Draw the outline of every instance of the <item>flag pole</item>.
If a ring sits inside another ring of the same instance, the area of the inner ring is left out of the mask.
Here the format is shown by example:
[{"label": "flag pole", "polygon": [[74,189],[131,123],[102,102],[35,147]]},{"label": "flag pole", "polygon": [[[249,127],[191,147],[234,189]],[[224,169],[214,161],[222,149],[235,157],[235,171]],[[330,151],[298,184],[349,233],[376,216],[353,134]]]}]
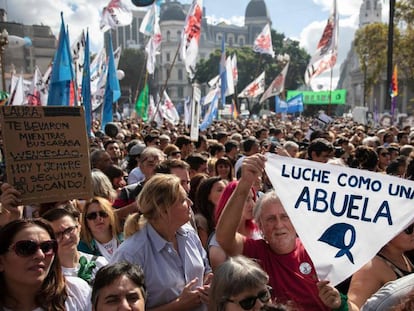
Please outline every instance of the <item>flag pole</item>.
[{"label": "flag pole", "polygon": [[150,120],[150,124],[153,121],[155,116],[158,112],[160,103],[162,102],[165,90],[166,90],[169,79],[171,75],[171,70],[175,64],[181,45],[181,40],[177,47],[176,53],[175,54],[171,65],[168,71],[167,72],[167,76],[160,93],[159,99],[155,108],[154,113]]}]

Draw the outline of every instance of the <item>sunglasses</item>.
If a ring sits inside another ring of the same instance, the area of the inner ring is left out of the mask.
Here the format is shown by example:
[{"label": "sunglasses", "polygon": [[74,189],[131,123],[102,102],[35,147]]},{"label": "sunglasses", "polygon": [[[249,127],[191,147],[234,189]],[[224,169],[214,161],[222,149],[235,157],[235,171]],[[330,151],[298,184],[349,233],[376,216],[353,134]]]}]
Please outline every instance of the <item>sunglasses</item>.
[{"label": "sunglasses", "polygon": [[58,232],[55,232],[55,236],[58,241],[62,240],[64,236],[67,236],[72,234],[75,229],[77,229],[78,226],[76,224],[75,226],[71,226],[67,228],[62,231]]},{"label": "sunglasses", "polygon": [[10,248],[11,249],[15,252],[15,254],[21,257],[28,257],[34,255],[40,248],[45,256],[50,256],[55,254],[56,253],[58,248],[58,244],[56,240],[50,240],[38,243],[34,241],[30,240],[22,240],[13,244]]},{"label": "sunglasses", "polygon": [[174,151],[172,152],[171,153],[172,156],[175,156],[182,153],[179,151]]},{"label": "sunglasses", "polygon": [[411,225],[407,227],[404,231],[407,235],[409,235],[413,233],[414,231],[414,224],[411,224]]},{"label": "sunglasses", "polygon": [[248,297],[239,301],[238,302],[230,299],[227,299],[226,301],[240,305],[242,309],[247,310],[249,310],[253,308],[256,303],[257,299],[259,299],[262,303],[266,303],[270,300],[271,296],[270,292],[272,288],[269,285],[266,290],[261,291],[255,296]]},{"label": "sunglasses", "polygon": [[109,214],[104,211],[100,211],[98,212],[93,212],[89,213],[86,215],[86,219],[91,220],[95,220],[98,216],[99,214],[99,217],[103,218],[107,218]]}]

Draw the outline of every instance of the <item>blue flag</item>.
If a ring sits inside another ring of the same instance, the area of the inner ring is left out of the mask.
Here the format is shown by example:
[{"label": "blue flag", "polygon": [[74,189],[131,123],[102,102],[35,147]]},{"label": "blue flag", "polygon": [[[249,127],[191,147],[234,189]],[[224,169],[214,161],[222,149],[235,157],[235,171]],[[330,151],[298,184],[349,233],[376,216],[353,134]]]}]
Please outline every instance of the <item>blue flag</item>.
[{"label": "blue flag", "polygon": [[213,121],[216,117],[218,110],[218,93],[217,91],[211,103],[210,104],[208,111],[207,111],[203,121],[202,122],[199,128],[201,132],[207,129],[213,122]]},{"label": "blue flag", "polygon": [[90,63],[89,40],[89,33],[87,32],[86,36],[84,56],[84,66],[82,80],[82,96],[83,104],[85,111],[85,116],[86,128],[88,137],[91,136],[91,118],[92,114],[91,101],[91,86]]},{"label": "blue flag", "polygon": [[226,96],[225,96],[227,88],[227,81],[226,62],[226,57],[225,48],[224,35],[222,39],[221,52],[221,56],[219,70],[220,77],[221,93],[221,107],[224,107],[225,101]]},{"label": "blue flag", "polygon": [[113,118],[113,109],[112,105],[120,98],[121,94],[120,88],[119,81],[117,77],[114,58],[111,32],[109,32],[109,47],[108,51],[109,55],[107,77],[104,99],[103,107],[102,120],[102,128],[103,130],[108,122],[112,122]]},{"label": "blue flag", "polygon": [[275,96],[275,112],[278,113],[286,113],[288,108],[287,103],[279,98],[279,96]]},{"label": "blue flag", "polygon": [[61,26],[59,36],[58,47],[54,57],[51,76],[50,80],[48,100],[47,106],[69,106],[70,100],[71,82],[73,85],[73,77],[74,77],[72,65],[72,58],[71,58],[69,42],[65,29],[63,17],[63,13],[61,13]]},{"label": "blue flag", "polygon": [[290,113],[303,112],[303,95],[302,93],[290,98],[287,102],[287,113]]}]

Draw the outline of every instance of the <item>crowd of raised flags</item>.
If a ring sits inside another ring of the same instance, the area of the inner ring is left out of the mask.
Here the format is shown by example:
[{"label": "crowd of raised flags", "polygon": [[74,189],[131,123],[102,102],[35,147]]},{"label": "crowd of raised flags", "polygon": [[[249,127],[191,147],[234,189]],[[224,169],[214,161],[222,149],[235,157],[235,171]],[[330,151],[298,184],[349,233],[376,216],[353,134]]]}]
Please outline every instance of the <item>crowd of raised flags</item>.
[{"label": "crowd of raised flags", "polygon": [[[81,104],[85,106],[87,123],[91,123],[92,113],[101,107],[102,126],[112,120],[112,104],[118,100],[121,94],[117,74],[117,69],[121,51],[120,46],[114,51],[112,47],[112,40],[108,40],[109,46],[100,50],[92,62],[90,60],[88,32],[83,32],[70,46],[69,37],[62,15],[58,47],[51,66],[43,76],[37,67],[32,80],[25,89],[22,76],[14,75],[11,81],[8,105],[57,105],[72,106]],[[189,99],[190,108],[185,110],[185,120],[194,120],[193,111],[207,111],[204,115],[198,114],[202,119],[200,129],[208,127],[217,116],[219,108],[223,108],[227,96],[233,96],[231,107],[233,116],[237,117],[237,98],[258,99],[260,103],[275,96],[275,111],[284,113],[303,112],[303,98],[295,98],[285,102],[283,97],[285,80],[288,73],[289,63],[288,60],[279,75],[265,89],[265,71],[260,74],[240,92],[237,92],[238,73],[236,55],[226,55],[224,37],[221,47],[221,57],[218,70],[218,75],[209,81],[210,91],[199,101]],[[174,104],[166,92],[168,77],[164,88],[154,98],[146,80],[143,88],[135,100],[136,115],[146,121],[155,121],[160,123],[164,119],[174,124],[178,124],[179,116]],[[180,53],[190,79],[194,78],[201,28],[202,10],[203,4],[202,0],[193,0],[187,15],[183,29],[181,41],[177,49]],[[318,46],[305,74],[305,80],[308,84],[311,79],[335,65],[337,49],[337,26],[336,0],[334,0],[333,10]],[[160,4],[158,0],[150,6],[140,26],[140,32],[147,36],[146,53],[146,77],[154,73],[156,65],[156,57],[160,52],[162,38],[159,23]],[[121,26],[129,25],[132,21],[132,12],[119,0],[111,0],[103,10],[100,27],[103,32]],[[254,42],[253,49],[257,53],[275,56],[272,44],[270,25],[266,24]],[[207,106],[202,109],[191,107],[195,104]]]}]

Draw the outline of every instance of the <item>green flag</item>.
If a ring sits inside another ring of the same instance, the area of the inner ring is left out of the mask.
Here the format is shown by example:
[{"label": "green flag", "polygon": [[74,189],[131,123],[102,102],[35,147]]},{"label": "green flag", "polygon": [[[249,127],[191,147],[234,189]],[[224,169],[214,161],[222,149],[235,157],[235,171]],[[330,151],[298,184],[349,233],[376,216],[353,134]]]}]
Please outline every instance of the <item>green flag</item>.
[{"label": "green flag", "polygon": [[141,117],[143,121],[147,121],[148,119],[148,109],[149,91],[148,84],[146,83],[138,98],[136,103],[135,108],[137,115]]}]

